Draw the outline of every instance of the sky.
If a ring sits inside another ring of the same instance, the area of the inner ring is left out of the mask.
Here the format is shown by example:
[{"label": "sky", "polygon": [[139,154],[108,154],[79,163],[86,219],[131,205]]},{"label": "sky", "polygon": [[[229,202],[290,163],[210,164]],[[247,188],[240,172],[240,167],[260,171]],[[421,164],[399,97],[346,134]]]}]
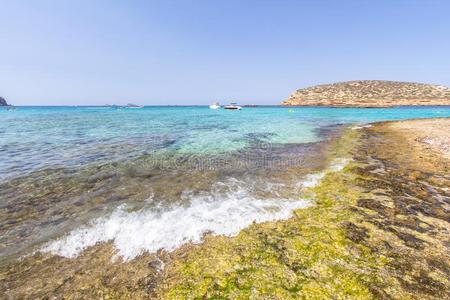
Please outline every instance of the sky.
[{"label": "sky", "polygon": [[317,0],[303,1],[267,0],[153,1],[115,1],[89,0],[67,1],[0,0],[0,95],[15,105],[92,105],[133,103],[152,105],[177,104],[181,105],[238,102],[242,104],[278,104],[296,89],[318,84],[349,80],[374,79],[410,81],[450,85],[450,1],[442,0],[359,0],[351,1]]}]

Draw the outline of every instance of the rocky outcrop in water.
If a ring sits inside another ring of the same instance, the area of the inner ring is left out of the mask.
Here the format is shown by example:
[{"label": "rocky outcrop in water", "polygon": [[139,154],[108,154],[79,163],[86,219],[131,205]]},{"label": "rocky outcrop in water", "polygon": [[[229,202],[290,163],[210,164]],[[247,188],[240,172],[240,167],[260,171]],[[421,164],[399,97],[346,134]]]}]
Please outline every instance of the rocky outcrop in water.
[{"label": "rocky outcrop in water", "polygon": [[373,80],[364,80],[362,81],[351,81],[320,85],[306,88],[300,89],[291,94],[288,99],[281,103],[282,105],[295,106],[322,106],[345,107],[386,107],[408,105],[450,105],[450,88],[444,86],[419,83]]},{"label": "rocky outcrop in water", "polygon": [[4,98],[0,97],[0,106],[8,106],[8,104]]}]

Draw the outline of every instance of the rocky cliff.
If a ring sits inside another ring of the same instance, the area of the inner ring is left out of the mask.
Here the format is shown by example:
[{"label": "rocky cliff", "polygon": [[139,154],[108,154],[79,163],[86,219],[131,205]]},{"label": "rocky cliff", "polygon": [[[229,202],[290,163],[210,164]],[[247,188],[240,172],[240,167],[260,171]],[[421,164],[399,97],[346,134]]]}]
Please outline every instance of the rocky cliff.
[{"label": "rocky cliff", "polygon": [[390,81],[372,80],[366,80],[362,81],[352,81],[321,85],[300,89],[291,94],[288,99],[281,103],[282,105],[313,106],[357,107],[386,107],[404,105],[450,105],[450,88],[443,86],[418,83]]},{"label": "rocky cliff", "polygon": [[8,106],[8,104],[4,98],[0,97],[0,106]]}]

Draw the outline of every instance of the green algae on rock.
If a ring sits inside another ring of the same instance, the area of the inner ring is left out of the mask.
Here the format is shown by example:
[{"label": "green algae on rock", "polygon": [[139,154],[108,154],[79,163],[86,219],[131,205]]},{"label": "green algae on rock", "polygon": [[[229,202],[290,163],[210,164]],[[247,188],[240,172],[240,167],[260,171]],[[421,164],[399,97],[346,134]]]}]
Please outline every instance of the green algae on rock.
[{"label": "green algae on rock", "polygon": [[[345,170],[327,173],[319,186],[310,191],[315,194],[316,206],[295,211],[295,216],[288,220],[254,225],[242,231],[238,236],[233,238],[208,236],[202,245],[191,246],[187,249],[180,249],[166,271],[166,282],[160,291],[162,298],[173,299],[198,298],[224,298],[245,299],[250,298],[297,299],[301,297],[310,299],[337,298],[353,297],[369,299],[383,284],[383,279],[377,271],[385,265],[388,259],[375,253],[371,249],[348,238],[348,229],[360,217],[350,209],[360,196],[360,190],[352,188],[351,182],[355,179],[352,173],[353,166],[349,166]],[[340,154],[354,145],[356,132],[349,132],[335,149]]]},{"label": "green algae on rock", "polygon": [[387,258],[374,254],[370,249],[347,238],[347,228],[342,224],[351,224],[358,216],[348,208],[358,200],[359,192],[349,188],[345,181],[351,180],[351,173],[346,171],[327,174],[319,188],[315,189],[317,204],[313,207],[296,211],[294,217],[285,221],[255,225],[243,231],[236,238],[208,237],[203,245],[193,246],[187,254],[174,261],[168,270],[167,287],[162,293],[163,298],[173,299],[196,298],[262,298],[273,297],[277,299],[317,298],[346,297],[371,298],[372,292],[382,285],[383,279],[378,274],[377,270],[385,265]]}]

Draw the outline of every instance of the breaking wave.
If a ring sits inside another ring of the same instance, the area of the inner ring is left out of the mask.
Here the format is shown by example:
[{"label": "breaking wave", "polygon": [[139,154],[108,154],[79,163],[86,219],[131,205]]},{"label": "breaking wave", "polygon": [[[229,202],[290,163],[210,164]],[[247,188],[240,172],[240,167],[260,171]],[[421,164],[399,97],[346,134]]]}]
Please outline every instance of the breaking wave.
[{"label": "breaking wave", "polygon": [[[128,212],[125,205],[119,206],[111,215],[99,218],[59,239],[50,242],[43,247],[41,251],[70,258],[76,257],[85,249],[98,243],[112,241],[121,257],[126,260],[132,259],[146,251],[153,253],[161,249],[171,251],[189,242],[200,243],[204,234],[209,232],[218,235],[234,236],[254,222],[259,223],[287,219],[292,216],[294,210],[307,207],[313,204],[311,201],[303,199],[258,199],[250,193],[243,182],[233,179],[226,183],[233,187],[230,192],[221,194],[212,193],[208,195],[198,196],[185,195],[191,199],[188,206],[175,206],[163,211],[148,208],[132,212]],[[301,184],[307,188],[318,184],[327,171],[311,175]],[[340,161],[330,166],[329,170],[336,171],[343,168],[347,162]]]}]

